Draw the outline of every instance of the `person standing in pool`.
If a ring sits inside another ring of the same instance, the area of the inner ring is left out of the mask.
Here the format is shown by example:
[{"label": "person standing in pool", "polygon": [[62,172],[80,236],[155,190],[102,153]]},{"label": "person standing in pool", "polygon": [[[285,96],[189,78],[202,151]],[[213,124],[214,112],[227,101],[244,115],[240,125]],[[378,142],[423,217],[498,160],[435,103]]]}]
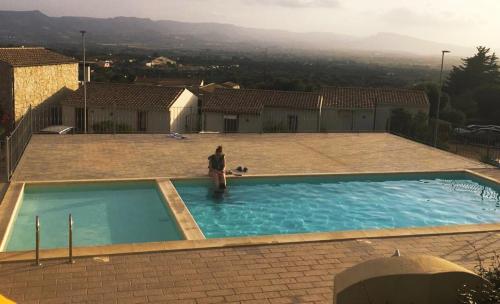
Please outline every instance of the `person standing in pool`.
[{"label": "person standing in pool", "polygon": [[209,163],[209,176],[213,179],[216,190],[221,188],[221,190],[226,189],[226,183],[225,168],[226,164],[225,160],[225,156],[223,152],[222,146],[218,146],[214,154],[208,157]]}]

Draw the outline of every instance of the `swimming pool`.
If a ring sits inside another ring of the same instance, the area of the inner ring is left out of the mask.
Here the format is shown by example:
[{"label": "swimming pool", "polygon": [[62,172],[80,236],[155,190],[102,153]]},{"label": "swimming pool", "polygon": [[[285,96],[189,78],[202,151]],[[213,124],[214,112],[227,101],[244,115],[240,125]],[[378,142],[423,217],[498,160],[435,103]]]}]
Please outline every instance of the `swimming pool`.
[{"label": "swimming pool", "polygon": [[10,232],[6,245],[5,251],[33,250],[35,242],[35,215],[40,216],[41,236],[41,248],[59,248],[68,246],[68,214],[72,214],[74,222],[73,234],[74,246],[87,246],[177,240],[183,239],[174,220],[166,206],[155,182],[86,183],[43,185],[27,184]]},{"label": "swimming pool", "polygon": [[252,178],[230,179],[228,183],[229,190],[224,196],[214,195],[208,180],[174,180],[173,184],[206,237],[211,238],[337,231],[369,229],[438,226],[465,224],[500,223],[500,189],[498,185],[466,173],[440,174],[400,174],[300,177]]}]

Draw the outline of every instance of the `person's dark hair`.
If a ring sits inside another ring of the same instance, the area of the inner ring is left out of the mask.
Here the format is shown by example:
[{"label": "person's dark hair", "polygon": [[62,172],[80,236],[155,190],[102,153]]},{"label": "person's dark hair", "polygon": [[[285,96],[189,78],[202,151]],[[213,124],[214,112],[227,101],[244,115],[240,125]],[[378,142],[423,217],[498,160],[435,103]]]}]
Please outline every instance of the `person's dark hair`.
[{"label": "person's dark hair", "polygon": [[216,154],[218,152],[222,152],[222,146],[218,146],[216,149]]}]

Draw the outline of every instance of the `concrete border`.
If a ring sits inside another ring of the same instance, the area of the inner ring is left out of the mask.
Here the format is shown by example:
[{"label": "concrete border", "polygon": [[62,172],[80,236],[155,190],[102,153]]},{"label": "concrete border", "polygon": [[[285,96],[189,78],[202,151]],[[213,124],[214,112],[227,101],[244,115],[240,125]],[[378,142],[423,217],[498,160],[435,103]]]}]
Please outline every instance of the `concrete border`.
[{"label": "concrete border", "polygon": [[5,247],[14,221],[18,212],[19,207],[21,203],[24,192],[25,184],[23,183],[11,183],[9,186],[0,206],[0,252],[5,250]]},{"label": "concrete border", "polygon": [[167,180],[158,180],[157,183],[159,190],[163,196],[167,207],[171,212],[176,220],[179,229],[184,235],[187,240],[202,240],[206,239],[201,230],[188,209],[182,199],[173,185],[170,180],[166,179]]}]

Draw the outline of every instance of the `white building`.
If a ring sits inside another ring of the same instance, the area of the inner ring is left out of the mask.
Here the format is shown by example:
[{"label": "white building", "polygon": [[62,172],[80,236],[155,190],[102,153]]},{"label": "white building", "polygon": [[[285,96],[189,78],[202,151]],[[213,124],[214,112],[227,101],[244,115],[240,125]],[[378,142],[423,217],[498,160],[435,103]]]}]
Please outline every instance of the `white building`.
[{"label": "white building", "polygon": [[394,109],[401,108],[412,114],[417,114],[418,112],[429,113],[429,102],[425,91],[388,88],[365,88],[343,87],[327,87],[322,89],[320,93],[323,98],[321,112],[321,130],[326,131],[380,131],[387,130],[391,114]]},{"label": "white building", "polygon": [[162,56],[156,58],[151,61],[146,63],[146,66],[149,67],[161,66],[170,65],[176,65],[177,63],[176,61],[166,57]]},{"label": "white building", "polygon": [[320,97],[318,93],[242,89],[238,90],[232,89],[215,89],[213,93],[203,96],[202,103],[202,130],[213,132],[246,132],[250,133],[271,132],[319,132],[319,119]]},{"label": "white building", "polygon": [[[188,90],[184,88],[146,85],[125,84],[95,83],[89,82],[87,86],[87,132],[92,133],[135,132],[164,133],[175,132],[182,133],[195,131],[199,130],[198,98]],[[62,103],[62,124],[70,126],[74,126],[77,132],[82,132],[84,128],[84,90],[82,86],[79,89],[69,94]]]},{"label": "white building", "polygon": [[322,89],[319,93],[274,91],[266,90],[252,90],[242,89],[238,90],[215,88],[212,93],[206,93],[202,98],[202,130],[216,132],[326,132],[359,131],[382,131],[387,130],[392,110],[401,108],[413,114],[420,112],[428,114],[429,110],[429,102],[425,92],[415,90],[372,88],[347,88],[330,87]]}]

